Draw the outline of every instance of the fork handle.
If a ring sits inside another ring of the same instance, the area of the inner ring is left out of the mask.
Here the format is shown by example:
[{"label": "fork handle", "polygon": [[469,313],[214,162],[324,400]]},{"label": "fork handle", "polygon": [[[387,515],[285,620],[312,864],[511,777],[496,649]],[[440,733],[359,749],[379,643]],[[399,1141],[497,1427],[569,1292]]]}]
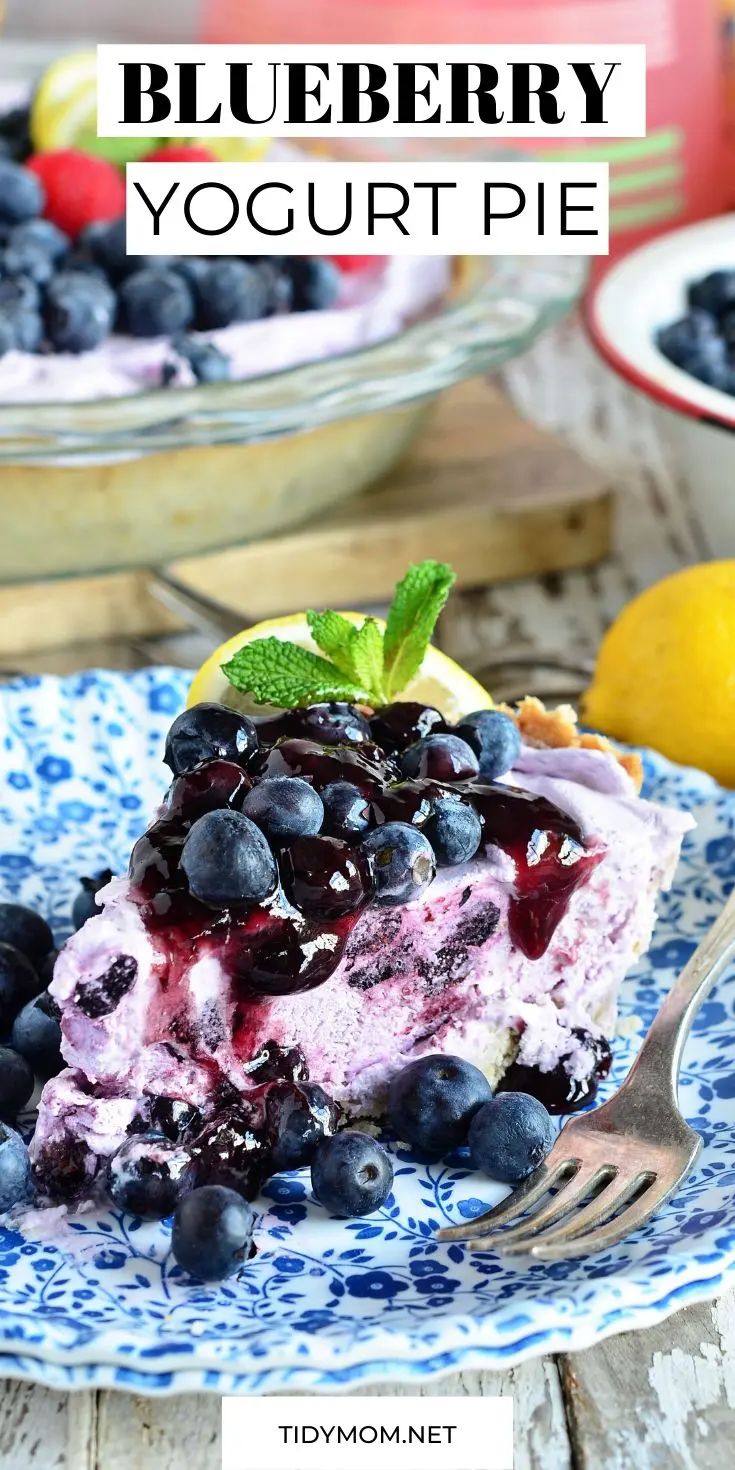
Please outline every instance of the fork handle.
[{"label": "fork handle", "polygon": [[683,1049],[696,1013],[712,986],[726,968],[735,951],[735,892],[734,890],[719,916],[666,996],[641,1047],[624,1085],[625,1088],[637,1078],[639,1085],[645,1081],[660,1096],[661,1088],[665,1089],[666,1095],[676,1106],[678,1080]]}]

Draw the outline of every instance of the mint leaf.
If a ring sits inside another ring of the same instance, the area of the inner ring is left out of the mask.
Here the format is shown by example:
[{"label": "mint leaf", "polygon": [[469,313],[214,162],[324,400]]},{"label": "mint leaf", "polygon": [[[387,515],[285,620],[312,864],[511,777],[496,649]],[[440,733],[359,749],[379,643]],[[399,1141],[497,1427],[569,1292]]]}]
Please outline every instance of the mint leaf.
[{"label": "mint leaf", "polygon": [[419,670],[436,623],[455,580],[455,574],[447,564],[428,560],[410,567],[403,580],[398,584],[388,616],[384,642],[385,691],[388,701],[404,690]]},{"label": "mint leaf", "polygon": [[379,626],[374,618],[368,617],[359,628],[353,626],[351,643],[349,651],[352,675],[357,682],[369,690],[371,695],[371,703],[378,705],[384,703],[383,635]]},{"label": "mint leaf", "polygon": [[308,625],[315,643],[348,678],[356,677],[350,651],[356,631],[355,625],[337,612],[328,610],[320,613],[308,611],[306,615]]},{"label": "mint leaf", "polygon": [[256,703],[266,703],[286,708],[329,700],[366,701],[369,693],[342,673],[333,663],[295,644],[273,637],[256,640],[238,651],[222,669],[229,682],[241,692],[250,694]]}]

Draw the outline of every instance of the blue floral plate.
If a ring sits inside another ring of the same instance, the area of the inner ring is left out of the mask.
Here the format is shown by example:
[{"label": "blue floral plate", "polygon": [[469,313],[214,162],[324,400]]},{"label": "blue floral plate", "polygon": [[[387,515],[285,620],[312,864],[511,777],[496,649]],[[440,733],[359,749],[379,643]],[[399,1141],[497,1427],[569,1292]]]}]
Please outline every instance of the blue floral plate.
[{"label": "blue floral plate", "polygon": [[[583,1348],[614,1332],[650,1325],[686,1303],[709,1296],[735,1281],[735,976],[722,982],[699,1016],[685,1058],[681,1092],[682,1110],[706,1141],[697,1170],[653,1222],[607,1255],[555,1265],[510,1265],[434,1240],[438,1225],[471,1217],[502,1192],[457,1162],[425,1168],[397,1148],[395,1193],[377,1215],[356,1222],[333,1221],[310,1199],[306,1174],[279,1175],[265,1190],[258,1257],[236,1278],[215,1289],[189,1284],[172,1262],[167,1225],[148,1225],[117,1211],[94,1211],[65,1224],[51,1216],[25,1233],[0,1229],[0,1372],[63,1388],[104,1385],[145,1392],[331,1390],[379,1380],[417,1381],[452,1369],[504,1367],[529,1355]],[[48,913],[61,940],[79,875],[109,865],[120,868],[166,784],[160,758],[165,730],[184,699],[187,679],[183,672],[159,669],[128,675],[94,672],[63,680],[47,678],[17,681],[0,690],[0,897],[18,897]],[[699,826],[687,840],[675,890],[664,900],[653,949],[623,987],[623,1019],[610,1089],[621,1080],[662,995],[731,890],[735,871],[735,797],[705,776],[648,756],[648,794],[691,809]]]}]

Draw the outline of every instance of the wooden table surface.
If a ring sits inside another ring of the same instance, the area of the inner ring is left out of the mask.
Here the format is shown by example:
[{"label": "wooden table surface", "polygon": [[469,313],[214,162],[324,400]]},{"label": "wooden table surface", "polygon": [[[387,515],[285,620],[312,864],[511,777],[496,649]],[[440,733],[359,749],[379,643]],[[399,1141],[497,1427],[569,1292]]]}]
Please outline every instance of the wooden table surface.
[{"label": "wooden table surface", "polygon": [[[619,491],[615,556],[596,569],[465,594],[454,601],[443,620],[441,643],[453,655],[477,670],[499,657],[553,653],[584,662],[592,656],[609,618],[639,589],[684,563],[717,554],[697,513],[696,486],[682,482],[643,400],[636,397],[597,363],[573,322],[554,332],[506,376],[515,399],[539,422],[562,429],[611,476]],[[735,1412],[735,1292],[713,1303],[690,1307],[651,1330],[617,1336],[583,1352],[531,1361],[502,1373],[463,1373],[426,1385],[425,1394],[513,1395],[516,1412],[516,1470],[720,1470],[731,1461]],[[0,1386],[0,1465],[14,1470],[178,1470],[183,1459],[197,1470],[217,1470],[220,1464],[218,1399],[198,1396],[152,1400],[109,1392],[61,1394],[10,1381]],[[118,667],[153,660],[190,662],[198,656],[197,640],[105,648],[103,660]],[[99,646],[25,660],[28,671],[57,670],[100,661]],[[400,1394],[399,1386],[388,1384],[370,1392]]]}]

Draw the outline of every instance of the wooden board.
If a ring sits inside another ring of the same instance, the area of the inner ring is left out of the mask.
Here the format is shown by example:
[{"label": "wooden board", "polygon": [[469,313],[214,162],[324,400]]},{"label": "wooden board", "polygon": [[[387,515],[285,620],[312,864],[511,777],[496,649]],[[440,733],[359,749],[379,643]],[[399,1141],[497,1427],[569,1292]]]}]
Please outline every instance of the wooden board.
[{"label": "wooden board", "polygon": [[[389,478],[318,521],[275,538],[173,563],[166,571],[195,592],[242,615],[242,623],[304,606],[359,605],[386,601],[408,561],[433,556],[452,562],[461,587],[483,586],[498,581],[589,565],[607,556],[610,544],[611,501],[602,476],[559,439],[522,419],[499,392],[483,380],[474,380],[444,395],[425,434]],[[75,642],[91,637],[134,636],[170,631],[184,624],[155,597],[146,573],[140,571],[8,587],[0,590],[0,659]]]}]

